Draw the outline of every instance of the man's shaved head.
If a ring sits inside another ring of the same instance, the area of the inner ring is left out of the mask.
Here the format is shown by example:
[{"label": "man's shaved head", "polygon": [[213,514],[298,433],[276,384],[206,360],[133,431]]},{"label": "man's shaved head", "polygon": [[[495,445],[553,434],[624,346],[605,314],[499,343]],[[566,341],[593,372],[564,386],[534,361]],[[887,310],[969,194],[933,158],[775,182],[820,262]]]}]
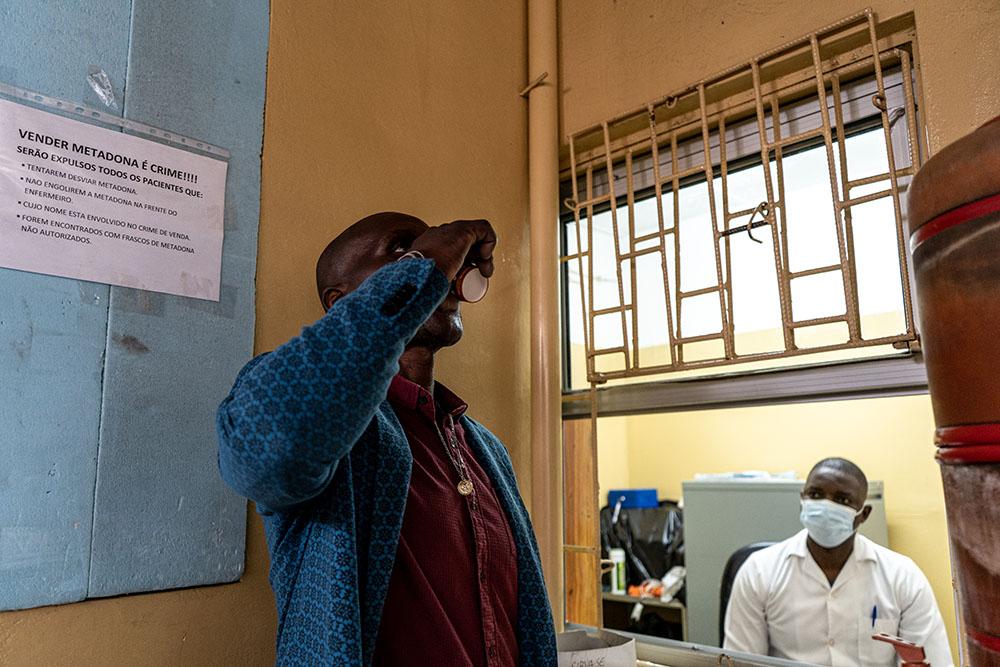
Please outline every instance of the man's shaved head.
[{"label": "man's shaved head", "polygon": [[822,460],[814,465],[809,474],[811,476],[817,471],[823,468],[828,468],[843,473],[852,478],[863,488],[867,490],[868,486],[868,481],[864,472],[855,464],[851,461],[843,458],[835,457],[830,457]]},{"label": "man's shaved head", "polygon": [[318,294],[326,310],[329,306],[327,296],[330,290],[336,289],[346,293],[358,286],[377,266],[372,268],[370,260],[387,250],[392,252],[393,248],[381,248],[380,240],[389,243],[397,242],[408,244],[421,232],[427,229],[426,223],[412,215],[396,212],[379,212],[357,221],[332,240],[321,253],[316,266],[316,281]]},{"label": "man's shaved head", "polygon": [[[355,290],[370,276],[382,268],[399,260],[412,246],[415,240],[429,230],[428,225],[417,217],[399,212],[382,212],[365,217],[350,226],[329,243],[319,257],[316,268],[317,290],[324,309],[328,312],[337,300]],[[435,350],[455,344],[460,340],[463,330],[458,297],[452,292],[447,295],[432,315],[428,318],[410,341],[407,347],[422,347]]]},{"label": "man's shaved head", "polygon": [[868,480],[863,471],[855,464],[847,459],[836,457],[831,457],[822,460],[815,464],[809,473],[804,489],[804,493],[816,496],[814,492],[818,490],[822,491],[824,496],[834,500],[841,499],[847,499],[849,504],[858,509],[862,507],[867,499],[868,489]]}]

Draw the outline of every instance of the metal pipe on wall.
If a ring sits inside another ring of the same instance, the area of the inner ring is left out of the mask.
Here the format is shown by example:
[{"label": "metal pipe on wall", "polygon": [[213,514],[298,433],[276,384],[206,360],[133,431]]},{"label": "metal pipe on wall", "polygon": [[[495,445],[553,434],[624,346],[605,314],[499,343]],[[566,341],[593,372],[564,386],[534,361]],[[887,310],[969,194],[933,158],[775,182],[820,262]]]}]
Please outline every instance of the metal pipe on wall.
[{"label": "metal pipe on wall", "polygon": [[529,161],[531,362],[531,515],[538,540],[546,584],[557,628],[561,630],[563,623],[563,576],[562,455],[560,421],[560,374],[558,284],[558,161],[557,0],[528,0],[528,78],[534,82],[524,93],[528,96],[528,157]]}]

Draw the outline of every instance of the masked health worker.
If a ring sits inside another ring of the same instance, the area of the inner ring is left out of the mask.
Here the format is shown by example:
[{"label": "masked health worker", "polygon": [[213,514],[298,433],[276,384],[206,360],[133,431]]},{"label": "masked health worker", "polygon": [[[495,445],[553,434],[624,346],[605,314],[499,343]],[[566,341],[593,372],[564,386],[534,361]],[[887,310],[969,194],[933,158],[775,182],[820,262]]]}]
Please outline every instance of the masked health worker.
[{"label": "masked health worker", "polygon": [[942,618],[927,578],[910,558],[889,550],[855,533],[872,511],[866,503],[868,486],[866,475],[852,462],[837,457],[819,461],[809,474],[802,491],[800,517],[805,529],[787,540],[753,553],[738,571],[726,613],[724,647],[730,650],[771,656],[820,665],[897,665],[893,646],[870,638],[875,633],[888,633],[923,646],[929,663],[934,667],[949,667],[953,662]]}]

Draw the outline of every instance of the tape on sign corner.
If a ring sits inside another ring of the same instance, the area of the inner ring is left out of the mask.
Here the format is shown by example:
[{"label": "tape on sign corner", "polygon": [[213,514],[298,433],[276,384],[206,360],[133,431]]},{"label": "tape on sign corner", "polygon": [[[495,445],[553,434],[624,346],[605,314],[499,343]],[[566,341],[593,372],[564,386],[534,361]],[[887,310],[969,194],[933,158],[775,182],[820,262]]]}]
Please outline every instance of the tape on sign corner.
[{"label": "tape on sign corner", "polygon": [[115,110],[119,109],[112,84],[109,77],[103,68],[96,65],[90,65],[88,68],[88,73],[86,78],[88,83],[100,100],[109,108]]},{"label": "tape on sign corner", "polygon": [[220,289],[218,302],[202,299],[181,297],[179,303],[189,309],[200,311],[222,318],[231,320],[236,319],[239,290],[237,286],[223,284]]},{"label": "tape on sign corner", "polygon": [[164,317],[165,307],[166,294],[135,288],[115,287],[114,306],[116,310],[154,317]]}]

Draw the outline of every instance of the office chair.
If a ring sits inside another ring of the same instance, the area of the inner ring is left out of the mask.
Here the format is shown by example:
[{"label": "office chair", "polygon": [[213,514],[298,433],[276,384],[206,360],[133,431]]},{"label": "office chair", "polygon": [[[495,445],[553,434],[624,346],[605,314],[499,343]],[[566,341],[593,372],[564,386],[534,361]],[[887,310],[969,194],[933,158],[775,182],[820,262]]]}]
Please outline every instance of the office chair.
[{"label": "office chair", "polygon": [[719,646],[724,646],[725,631],[725,617],[734,581],[739,570],[751,554],[774,544],[776,542],[759,542],[738,548],[729,558],[725,566],[720,588],[719,625]]}]

